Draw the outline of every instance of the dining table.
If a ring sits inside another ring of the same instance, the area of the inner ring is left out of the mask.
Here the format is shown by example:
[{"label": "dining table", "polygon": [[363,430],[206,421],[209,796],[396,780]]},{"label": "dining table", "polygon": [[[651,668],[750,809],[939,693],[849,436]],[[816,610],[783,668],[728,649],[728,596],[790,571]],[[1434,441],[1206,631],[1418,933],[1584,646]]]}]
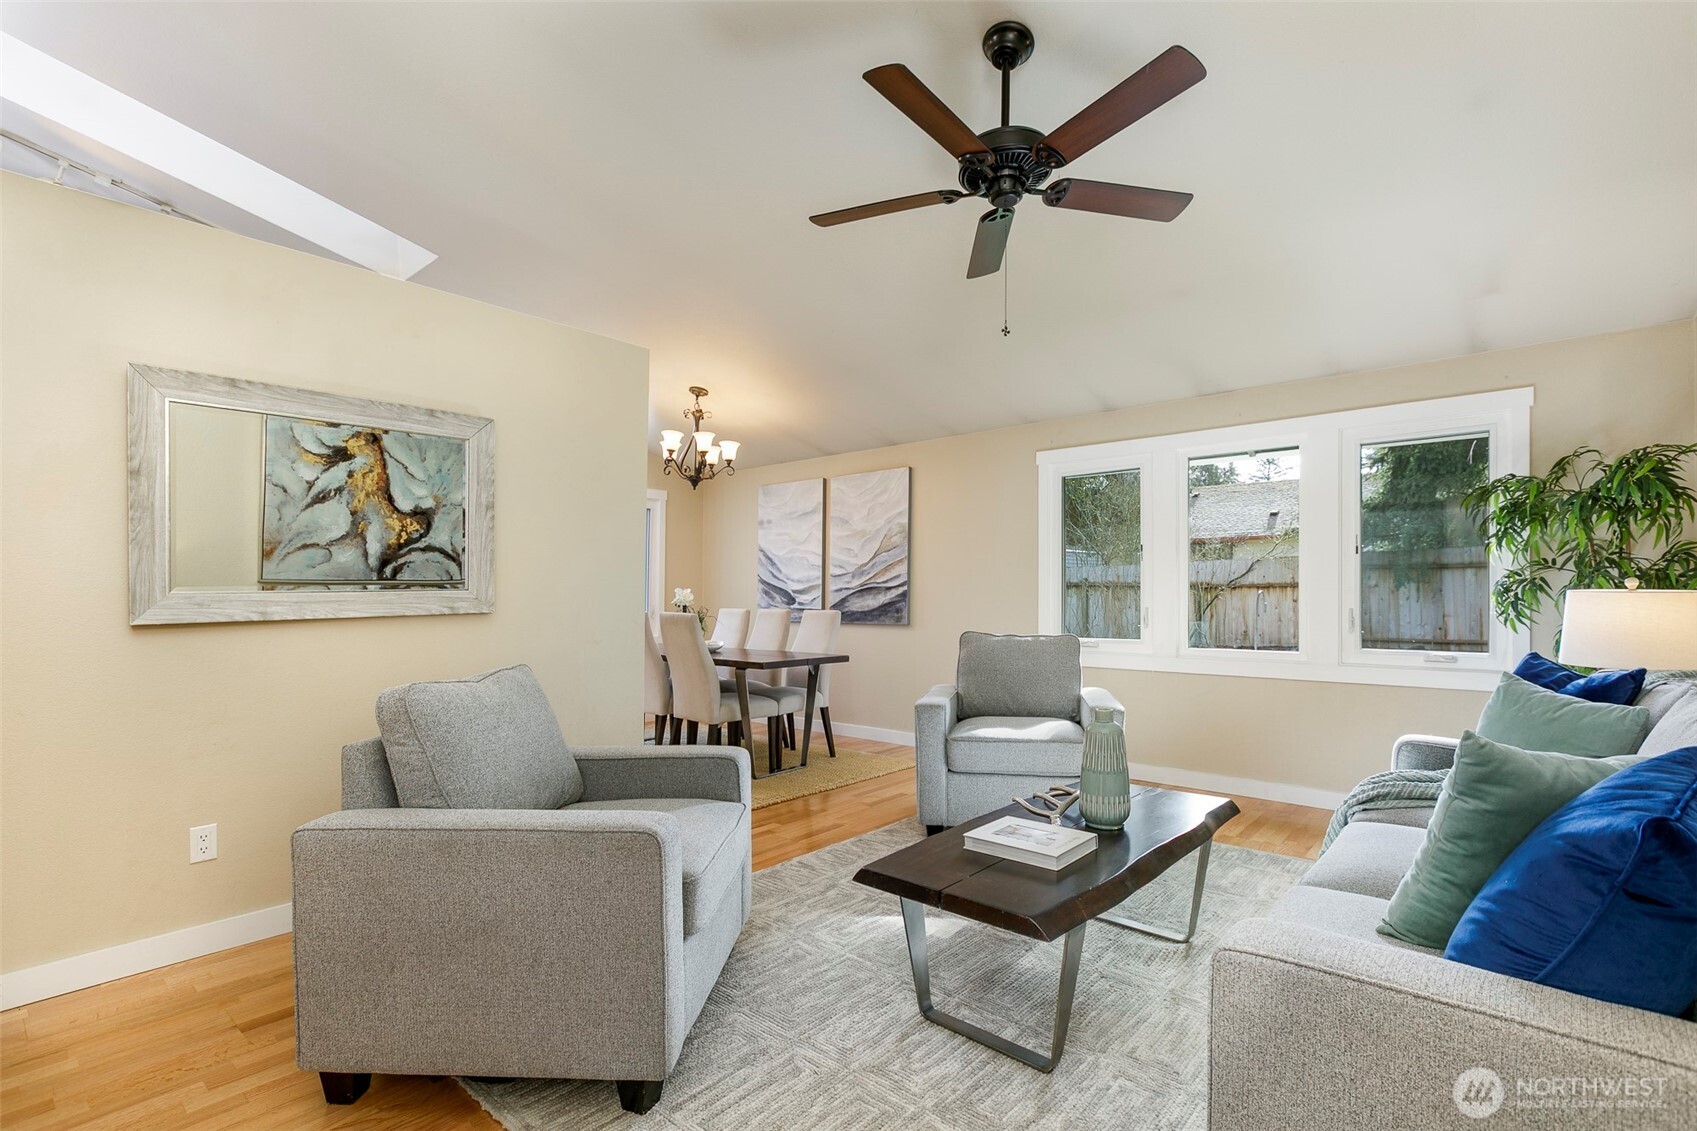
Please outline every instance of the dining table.
[{"label": "dining table", "polygon": [[820,672],[822,665],[848,662],[850,658],[847,654],[801,652],[785,650],[758,650],[726,646],[712,653],[713,665],[733,670],[740,712],[742,744],[750,753],[752,770],[753,748],[753,729],[749,702],[748,675],[749,671],[773,671],[805,667],[808,671],[803,724],[799,739],[800,755],[799,765],[783,769],[781,743],[769,743],[768,773],[757,777],[768,777],[806,768]]}]

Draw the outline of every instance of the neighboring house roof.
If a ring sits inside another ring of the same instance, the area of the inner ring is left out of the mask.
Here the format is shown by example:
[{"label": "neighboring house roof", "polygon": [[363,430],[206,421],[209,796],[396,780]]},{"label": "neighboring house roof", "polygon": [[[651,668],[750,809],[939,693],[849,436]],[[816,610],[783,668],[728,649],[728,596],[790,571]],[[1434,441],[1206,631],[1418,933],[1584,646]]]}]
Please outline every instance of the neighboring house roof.
[{"label": "neighboring house roof", "polygon": [[1298,528],[1300,484],[1297,480],[1272,481],[1192,487],[1189,496],[1189,529],[1192,540],[1241,540],[1266,537]]}]

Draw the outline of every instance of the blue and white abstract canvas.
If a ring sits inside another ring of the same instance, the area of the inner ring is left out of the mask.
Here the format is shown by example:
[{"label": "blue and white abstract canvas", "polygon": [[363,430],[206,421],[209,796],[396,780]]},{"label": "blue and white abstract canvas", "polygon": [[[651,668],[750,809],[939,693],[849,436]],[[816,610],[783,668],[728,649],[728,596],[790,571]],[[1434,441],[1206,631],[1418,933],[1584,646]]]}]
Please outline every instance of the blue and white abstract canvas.
[{"label": "blue and white abstract canvas", "polygon": [[909,508],[910,468],[905,467],[832,478],[830,486],[830,575],[831,608],[842,611],[844,623],[906,625],[909,621]]},{"label": "blue and white abstract canvas", "polygon": [[466,440],[453,437],[267,415],[264,432],[264,508],[260,580],[264,583],[347,584],[453,587],[464,585],[467,471]]},{"label": "blue and white abstract canvas", "polygon": [[823,609],[824,537],[824,482],[821,478],[784,483],[763,485],[759,488],[757,519],[757,603],[760,608]]}]

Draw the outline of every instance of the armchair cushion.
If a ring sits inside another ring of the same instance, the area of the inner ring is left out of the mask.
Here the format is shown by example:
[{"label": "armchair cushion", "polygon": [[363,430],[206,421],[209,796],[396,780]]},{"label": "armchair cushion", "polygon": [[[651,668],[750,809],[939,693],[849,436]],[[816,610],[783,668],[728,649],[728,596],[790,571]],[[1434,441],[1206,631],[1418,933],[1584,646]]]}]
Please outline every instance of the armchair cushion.
[{"label": "armchair cushion", "polygon": [[1084,733],[1080,725],[1068,719],[1013,716],[977,716],[959,721],[949,733],[945,758],[948,770],[955,773],[1033,775],[1050,775],[1060,780],[1080,773]]},{"label": "armchair cushion", "polygon": [[386,690],[378,698],[376,715],[400,806],[408,808],[467,809],[556,809],[579,800],[583,791],[582,778],[543,690],[528,665],[518,665],[463,679],[416,683]]},{"label": "armchair cushion", "polygon": [[743,870],[747,867],[749,835],[746,805],[732,802],[667,798],[635,798],[577,803],[568,807],[568,811],[648,812],[669,814],[676,822],[680,841],[683,899],[683,932],[686,937],[694,935],[699,925],[709,922],[725,897],[740,886]]},{"label": "armchair cushion", "polygon": [[960,640],[956,685],[960,694],[960,717],[989,716],[1070,719],[1076,723],[1082,677],[1080,642],[1076,636],[1019,636],[964,632]]}]

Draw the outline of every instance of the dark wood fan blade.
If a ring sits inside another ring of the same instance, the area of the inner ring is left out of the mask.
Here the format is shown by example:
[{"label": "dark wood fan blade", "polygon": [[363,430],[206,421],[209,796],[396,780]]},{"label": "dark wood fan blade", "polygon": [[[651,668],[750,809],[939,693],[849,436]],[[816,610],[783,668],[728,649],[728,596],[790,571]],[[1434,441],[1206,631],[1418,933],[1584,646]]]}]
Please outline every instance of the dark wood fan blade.
[{"label": "dark wood fan blade", "polygon": [[996,273],[1001,268],[1014,214],[1012,209],[993,209],[979,218],[967,273],[968,278],[976,278]]},{"label": "dark wood fan blade", "polygon": [[889,64],[867,71],[862,77],[899,110],[958,159],[976,155],[988,160],[992,155],[987,146],[931,91],[903,64]]},{"label": "dark wood fan blade", "polygon": [[1056,207],[1165,222],[1175,219],[1193,199],[1193,194],[1072,178],[1055,181],[1045,189],[1043,196],[1045,204]]},{"label": "dark wood fan blade", "polygon": [[809,221],[818,226],[830,226],[910,210],[940,203],[951,204],[963,196],[962,192],[955,190],[939,190],[864,205],[811,216]]},{"label": "dark wood fan blade", "polygon": [[1174,45],[1049,134],[1036,149],[1037,160],[1054,168],[1076,160],[1082,155],[1203,79],[1207,74],[1201,63],[1185,47]]}]

